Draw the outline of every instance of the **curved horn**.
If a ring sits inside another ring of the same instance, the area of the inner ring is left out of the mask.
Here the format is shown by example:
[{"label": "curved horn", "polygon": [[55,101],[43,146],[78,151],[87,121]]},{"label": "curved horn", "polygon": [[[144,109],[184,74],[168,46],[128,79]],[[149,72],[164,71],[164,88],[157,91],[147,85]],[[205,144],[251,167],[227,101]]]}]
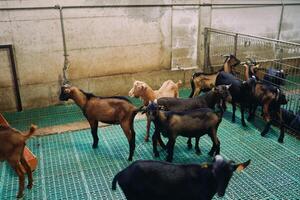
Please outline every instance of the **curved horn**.
[{"label": "curved horn", "polygon": [[251,161],[249,158],[249,160],[243,163],[237,164],[233,166],[233,171],[237,170],[239,172],[246,168],[250,163]]},{"label": "curved horn", "polygon": [[231,84],[227,85],[226,86],[227,90],[228,89],[233,85]]}]

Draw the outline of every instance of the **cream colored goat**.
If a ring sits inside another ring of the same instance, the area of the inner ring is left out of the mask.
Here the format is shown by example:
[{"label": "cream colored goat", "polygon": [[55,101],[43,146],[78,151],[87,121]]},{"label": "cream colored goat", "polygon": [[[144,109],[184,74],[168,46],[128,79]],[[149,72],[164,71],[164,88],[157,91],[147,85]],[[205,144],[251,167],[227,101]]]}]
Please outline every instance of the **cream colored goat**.
[{"label": "cream colored goat", "polygon": [[[177,98],[179,97],[179,93],[178,88],[182,85],[182,81],[180,80],[176,83],[175,84],[172,80],[168,80],[163,83],[161,87],[157,90],[153,90],[149,85],[144,82],[136,80],[134,83],[132,88],[129,92],[129,96],[143,99],[143,103],[146,107],[148,105],[149,101],[153,101],[156,99],[163,97],[173,97]],[[151,121],[147,116],[147,123],[145,141],[149,141],[149,135],[150,125]]]}]

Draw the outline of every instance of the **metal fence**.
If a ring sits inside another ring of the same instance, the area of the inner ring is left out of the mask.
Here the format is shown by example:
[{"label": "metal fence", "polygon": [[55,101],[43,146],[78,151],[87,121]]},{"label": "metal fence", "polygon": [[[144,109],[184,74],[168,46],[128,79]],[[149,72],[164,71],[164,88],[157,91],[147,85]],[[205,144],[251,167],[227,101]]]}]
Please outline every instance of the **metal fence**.
[{"label": "metal fence", "polygon": [[[289,101],[287,105],[282,107],[289,111],[292,111],[294,115],[300,115],[300,44],[262,37],[219,30],[209,28],[205,28],[204,39],[205,50],[204,67],[204,71],[209,72],[215,72],[221,68],[224,62],[222,55],[232,53],[244,63],[249,58],[255,59],[261,66],[262,70],[262,74],[265,74],[269,68],[272,68],[280,70],[282,69],[287,75],[285,80],[285,84],[280,87],[285,93]],[[237,76],[244,81],[244,72],[245,68],[241,65],[236,67]]]}]

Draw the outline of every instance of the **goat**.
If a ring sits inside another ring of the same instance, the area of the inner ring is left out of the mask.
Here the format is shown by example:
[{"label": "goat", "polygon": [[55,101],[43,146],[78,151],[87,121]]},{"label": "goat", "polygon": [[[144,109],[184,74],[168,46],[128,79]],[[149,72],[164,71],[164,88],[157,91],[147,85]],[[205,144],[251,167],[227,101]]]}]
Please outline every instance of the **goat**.
[{"label": "goat", "polygon": [[273,67],[267,69],[266,72],[262,70],[266,70],[262,68],[261,69],[260,64],[259,64],[254,60],[252,59],[248,59],[244,65],[245,67],[245,80],[247,81],[249,78],[254,77],[258,80],[260,80],[264,83],[268,85],[272,85],[279,88],[280,86],[285,84],[285,80],[287,75],[284,71],[285,70],[279,70],[272,68]]},{"label": "goat", "polygon": [[287,75],[284,72],[284,70],[278,70],[273,68],[269,68],[268,70],[267,68],[267,72],[264,76],[263,81],[265,84],[270,84],[276,87],[280,87],[280,86],[285,84],[285,80]]},{"label": "goat", "polygon": [[[198,96],[194,98],[184,99],[166,97],[160,98],[157,101],[158,105],[163,107],[164,110],[171,111],[179,112],[191,110],[201,108],[209,108],[214,109],[217,104],[223,113],[226,109],[225,104],[226,101],[231,101],[231,96],[229,91],[230,85],[219,85],[210,91],[205,94],[201,96]],[[195,149],[197,154],[201,154],[201,152],[199,146],[199,138],[196,138],[196,140]],[[191,139],[190,137],[187,143],[190,150],[192,148]]]},{"label": "goat", "polygon": [[205,163],[201,165],[199,164],[174,164],[160,161],[144,160],[136,161],[115,175],[115,176],[112,182],[112,190],[116,190],[116,186],[117,182],[128,200],[197,200],[207,200],[212,199],[215,194],[217,193],[219,197],[224,196],[229,182],[232,176],[234,171],[241,171],[247,167],[250,163],[250,160],[236,165],[234,161],[226,161],[222,156],[218,155],[214,158],[213,163],[209,164]]},{"label": "goat", "polygon": [[225,56],[224,55],[225,59],[223,66],[223,68],[216,73],[210,74],[205,73],[201,72],[195,72],[192,76],[191,80],[190,81],[192,90],[189,96],[191,98],[199,95],[201,93],[199,92],[211,90],[215,85],[215,81],[217,76],[220,71],[224,71],[228,73],[234,73],[232,68],[240,64],[240,60],[235,57],[235,56],[230,54]]},{"label": "goat", "polygon": [[[182,85],[182,81],[180,80],[176,83],[175,83],[171,80],[166,80],[158,90],[153,90],[149,85],[144,82],[140,81],[135,81],[132,88],[129,92],[129,96],[138,98],[139,96],[143,101],[144,106],[147,106],[149,101],[153,101],[156,99],[163,97],[173,97],[177,98],[179,97],[179,93],[178,88]],[[151,121],[150,121],[148,116],[147,115],[147,119],[146,132],[145,141],[148,142],[149,140],[149,134]]]},{"label": "goat", "polygon": [[123,131],[126,136],[129,143],[129,147],[130,151],[129,155],[128,160],[131,161],[134,153],[135,147],[135,134],[133,122],[135,116],[139,111],[128,99],[122,96],[102,97],[96,96],[90,93],[87,93],[81,90],[76,87],[68,85],[61,86],[61,91],[59,99],[62,101],[67,101],[72,98],[76,104],[80,107],[84,115],[87,119],[90,125],[93,138],[93,143],[92,147],[97,148],[99,139],[97,133],[98,125],[98,121],[110,124],[120,124]]},{"label": "goat", "polygon": [[221,72],[217,76],[215,85],[225,85],[223,84],[229,85],[230,83],[231,87],[229,89],[230,93],[232,97],[232,101],[231,102],[233,110],[232,111],[232,122],[236,122],[235,121],[236,102],[240,104],[241,117],[241,121],[243,126],[247,126],[246,125],[244,118],[244,111],[247,106],[249,103],[249,96],[251,92],[249,87],[247,87],[247,85],[242,84],[242,81],[238,79],[233,75],[229,73]]},{"label": "goat", "polygon": [[250,106],[250,110],[249,114],[248,121],[254,119],[255,113],[255,111],[258,105],[261,105],[263,108],[263,116],[265,120],[267,123],[261,133],[262,136],[265,136],[268,132],[270,128],[272,120],[278,120],[280,125],[280,135],[278,139],[278,142],[282,143],[284,138],[284,122],[282,118],[282,112],[280,107],[283,105],[287,104],[287,100],[285,94],[278,88],[272,85],[268,85],[259,81],[258,80],[257,82],[255,78],[253,78],[243,83],[243,84],[250,88],[251,93],[250,98],[250,102],[251,102]]},{"label": "goat", "polygon": [[222,119],[222,114],[216,113],[211,109],[207,108],[201,108],[199,109],[181,112],[165,111],[161,111],[158,104],[154,102],[151,102],[146,109],[151,121],[155,124],[155,131],[152,138],[153,142],[153,151],[156,158],[160,155],[157,149],[156,143],[159,136],[161,132],[163,136],[168,138],[167,147],[167,156],[166,160],[171,162],[173,158],[173,151],[177,136],[194,137],[199,140],[199,138],[205,134],[209,135],[213,143],[213,145],[209,153],[210,157],[215,154],[219,154],[220,150],[220,142],[217,136],[217,130],[220,123]]},{"label": "goat", "polygon": [[19,190],[17,195],[17,199],[23,197],[25,176],[25,172],[23,170],[23,166],[28,176],[28,184],[27,189],[31,189],[33,185],[33,180],[31,168],[25,159],[23,153],[26,144],[26,140],[32,135],[33,135],[37,127],[33,125],[32,124],[29,131],[27,134],[23,134],[19,131],[15,129],[8,126],[0,126],[0,161],[2,161],[6,160],[13,169],[17,174],[19,178]]}]

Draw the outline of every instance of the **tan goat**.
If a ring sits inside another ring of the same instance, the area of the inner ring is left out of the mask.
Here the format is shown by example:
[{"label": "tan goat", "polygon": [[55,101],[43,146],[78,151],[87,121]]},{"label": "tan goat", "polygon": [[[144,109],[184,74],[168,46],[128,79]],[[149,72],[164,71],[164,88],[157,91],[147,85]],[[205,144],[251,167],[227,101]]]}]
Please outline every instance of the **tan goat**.
[{"label": "tan goat", "polygon": [[[180,80],[176,83],[175,84],[172,80],[168,80],[163,83],[161,87],[157,90],[153,90],[149,85],[144,82],[136,80],[133,85],[132,89],[129,92],[129,96],[143,99],[143,103],[146,107],[148,105],[149,101],[153,101],[156,99],[163,97],[173,97],[177,98],[179,97],[179,93],[178,88],[182,85],[182,81]],[[147,115],[147,123],[145,141],[149,141],[149,135],[150,125],[151,121]]]}]

